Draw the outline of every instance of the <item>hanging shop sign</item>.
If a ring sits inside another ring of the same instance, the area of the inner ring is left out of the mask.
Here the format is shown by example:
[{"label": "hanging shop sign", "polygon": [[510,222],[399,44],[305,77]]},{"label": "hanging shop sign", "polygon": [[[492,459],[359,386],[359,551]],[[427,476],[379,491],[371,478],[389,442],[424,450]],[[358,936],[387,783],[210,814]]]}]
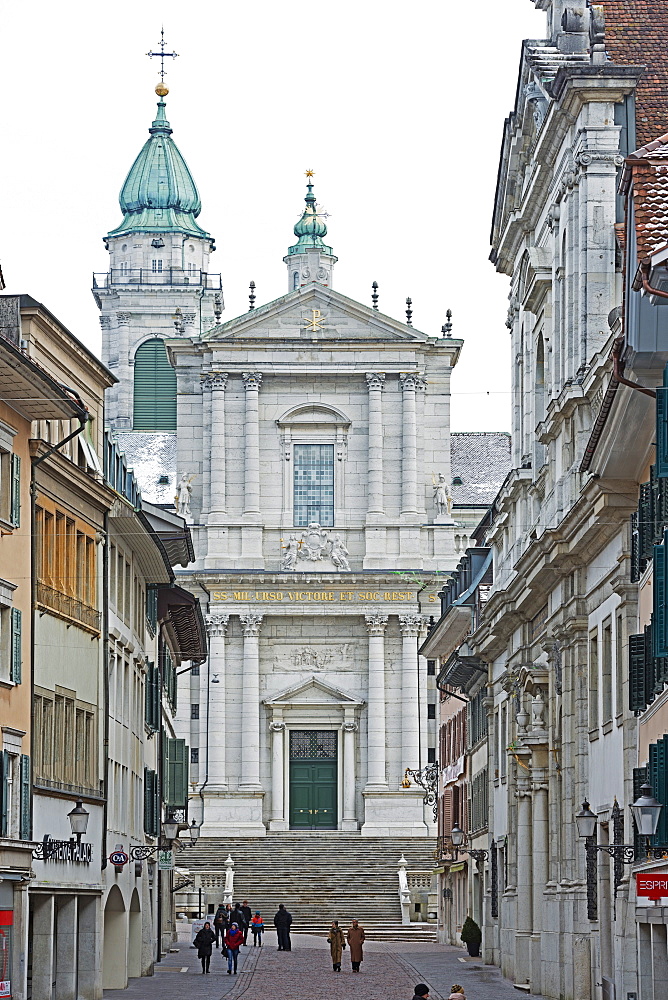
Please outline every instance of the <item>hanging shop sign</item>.
[{"label": "hanging shop sign", "polygon": [[160,850],[158,853],[158,871],[170,871],[174,869],[174,852],[171,850]]},{"label": "hanging shop sign", "polygon": [[52,861],[68,863],[75,863],[90,864],[93,859],[93,850],[92,843],[88,841],[78,841],[73,838],[69,840],[54,840],[46,835],[40,845],[33,852],[33,857],[37,860]]},{"label": "hanging shop sign", "polygon": [[110,854],[109,859],[110,863],[115,866],[119,867],[123,866],[129,862],[129,855],[125,852],[120,850],[116,850]]},{"label": "hanging shop sign", "polygon": [[661,898],[668,897],[668,873],[656,873],[646,874],[636,873],[636,891],[638,897],[646,897],[653,900],[660,900]]}]

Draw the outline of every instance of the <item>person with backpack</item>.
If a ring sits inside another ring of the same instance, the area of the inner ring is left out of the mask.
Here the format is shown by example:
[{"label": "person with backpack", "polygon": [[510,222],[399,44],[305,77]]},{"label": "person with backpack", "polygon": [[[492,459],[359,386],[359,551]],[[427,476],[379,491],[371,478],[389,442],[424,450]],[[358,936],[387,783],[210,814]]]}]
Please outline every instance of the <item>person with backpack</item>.
[{"label": "person with backpack", "polygon": [[254,915],[251,919],[250,927],[253,935],[253,947],[257,946],[259,940],[259,946],[262,947],[262,935],[264,931],[264,925],[263,920],[259,911],[255,911]]},{"label": "person with backpack", "polygon": [[215,935],[215,942],[217,949],[219,946],[222,939],[223,941],[227,923],[226,918],[226,912],[224,904],[220,903],[214,917],[213,928]]}]

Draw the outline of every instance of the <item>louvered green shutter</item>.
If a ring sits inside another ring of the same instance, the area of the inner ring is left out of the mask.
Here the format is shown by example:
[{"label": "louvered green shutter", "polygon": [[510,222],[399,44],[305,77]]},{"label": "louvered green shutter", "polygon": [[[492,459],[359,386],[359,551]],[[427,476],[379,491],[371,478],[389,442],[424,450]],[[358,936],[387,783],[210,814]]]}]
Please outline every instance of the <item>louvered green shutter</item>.
[{"label": "louvered green shutter", "polygon": [[6,751],[2,751],[1,759],[2,763],[2,772],[0,780],[0,836],[4,837],[8,837],[9,811],[9,788],[10,762],[9,753]]},{"label": "louvered green shutter", "polygon": [[[664,386],[656,389],[656,466],[657,474],[662,477],[668,477],[668,389]],[[664,382],[666,377],[664,372]]]},{"label": "louvered green shutter", "polygon": [[668,844],[668,811],[666,807],[668,803],[668,735],[665,736],[655,744],[650,745],[649,752],[648,780],[655,796],[664,806],[661,812],[656,834],[653,840],[654,844],[662,846]]},{"label": "louvered green shutter", "polygon": [[184,739],[175,739],[167,738],[166,743],[165,766],[164,770],[165,780],[165,787],[164,802],[167,807],[176,808],[185,808],[187,798],[188,776],[188,748]]},{"label": "louvered green shutter", "polygon": [[17,684],[21,683],[22,675],[22,612],[18,609],[12,607],[11,612],[10,666],[10,680]]},{"label": "louvered green shutter", "polygon": [[642,712],[647,706],[647,700],[645,688],[645,634],[629,635],[629,706],[631,711]]},{"label": "louvered green shutter", "polygon": [[653,656],[658,657],[668,655],[668,645],[666,633],[666,544],[653,546],[653,604],[652,627],[652,644]]},{"label": "louvered green shutter", "polygon": [[639,516],[638,512],[634,512],[631,516],[631,525],[630,529],[631,537],[631,564],[630,571],[631,583],[639,582],[644,567],[641,563],[639,541],[639,533],[638,526]]},{"label": "louvered green shutter", "polygon": [[24,840],[31,840],[31,774],[30,757],[27,755],[21,755],[20,762],[20,775],[21,785],[20,808],[20,838]]},{"label": "louvered green shutter", "polygon": [[143,343],[136,352],[134,366],[134,407],[133,430],[153,430],[172,431],[176,430],[176,375],[169,362],[164,343],[160,338],[154,338]]},{"label": "louvered green shutter", "polygon": [[157,805],[158,798],[157,775],[155,771],[145,768],[144,771],[144,827],[145,833],[151,836],[157,836],[159,820]]},{"label": "louvered green shutter", "polygon": [[13,526],[20,526],[21,494],[21,457],[15,454],[11,454],[11,484],[10,507],[10,521]]},{"label": "louvered green shutter", "polygon": [[653,492],[651,482],[640,484],[639,490],[640,494],[639,499],[638,517],[639,547],[640,555],[641,559],[648,559],[652,558],[652,549],[654,542],[654,521],[652,507]]}]

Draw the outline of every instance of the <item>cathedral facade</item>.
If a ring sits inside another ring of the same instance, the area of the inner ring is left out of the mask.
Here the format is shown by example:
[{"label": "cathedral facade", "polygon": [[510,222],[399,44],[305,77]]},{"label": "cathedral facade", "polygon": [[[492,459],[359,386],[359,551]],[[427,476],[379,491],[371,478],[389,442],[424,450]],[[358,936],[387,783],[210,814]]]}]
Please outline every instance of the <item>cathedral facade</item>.
[{"label": "cathedral facade", "polygon": [[436,760],[436,691],[432,665],[418,655],[418,645],[438,607],[437,594],[460,557],[457,548],[479,511],[451,507],[450,378],[463,344],[449,335],[430,336],[365,304],[333,290],[334,256],[308,171],[304,211],[284,260],[287,270],[287,294],[223,323],[219,279],[207,271],[214,240],[198,226],[199,196],[165,119],[164,93],[160,93],[157,118],[121,192],[122,225],[107,236],[111,270],[93,289],[103,314],[104,359],[122,379],[107,413],[147,498],[176,505],[190,522],[197,561],[180,574],[179,584],[195,592],[203,606],[211,639],[208,663],[181,676],[176,726],[191,748],[192,813],[202,824],[202,836],[262,836],[268,831],[340,830],[370,836],[425,837],[433,832],[431,810],[405,772]]}]

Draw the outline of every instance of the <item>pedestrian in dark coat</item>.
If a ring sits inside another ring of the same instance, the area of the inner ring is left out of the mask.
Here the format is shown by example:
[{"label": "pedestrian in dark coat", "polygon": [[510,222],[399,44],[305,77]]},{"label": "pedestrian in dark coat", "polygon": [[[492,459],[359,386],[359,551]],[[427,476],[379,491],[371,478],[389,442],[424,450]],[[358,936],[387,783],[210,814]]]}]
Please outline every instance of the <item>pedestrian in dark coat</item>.
[{"label": "pedestrian in dark coat", "polygon": [[350,954],[353,973],[359,973],[360,969],[360,965],[363,960],[363,944],[365,940],[365,935],[363,927],[361,927],[356,919],[354,919],[347,933],[347,939],[350,950]]},{"label": "pedestrian in dark coat", "polygon": [[279,904],[278,910],[274,917],[274,924],[277,930],[278,944],[278,950],[291,951],[290,928],[292,921],[292,916],[283,904]]},{"label": "pedestrian in dark coat", "polygon": [[213,929],[215,933],[216,947],[219,947],[220,940],[224,938],[225,931],[227,927],[226,912],[224,905],[220,904],[215,914]]},{"label": "pedestrian in dark coat", "polygon": [[214,942],[216,941],[216,935],[211,929],[210,921],[206,921],[203,928],[199,931],[194,940],[194,945],[198,950],[198,958],[200,958],[202,965],[202,974],[210,973],[210,961]]},{"label": "pedestrian in dark coat", "polygon": [[425,984],[421,983],[414,986],[414,995],[412,1000],[429,1000],[429,987]]},{"label": "pedestrian in dark coat", "polygon": [[240,930],[243,934],[245,926],[245,917],[240,903],[236,903],[234,909],[230,915],[230,923],[235,922],[237,923]]},{"label": "pedestrian in dark coat", "polygon": [[228,969],[228,974],[232,975],[232,969],[237,975],[237,965],[239,950],[243,940],[243,934],[236,922],[232,922],[231,926],[227,931],[225,937],[225,945],[227,949]]},{"label": "pedestrian in dark coat", "polygon": [[342,952],[346,947],[346,943],[343,931],[339,926],[337,920],[333,920],[327,941],[330,946],[330,950],[333,967],[333,971],[337,972],[341,972],[341,964]]},{"label": "pedestrian in dark coat", "polygon": [[243,929],[244,937],[243,945],[247,947],[247,936],[252,917],[252,911],[247,900],[244,900],[241,907],[241,911],[244,917],[245,925]]}]

